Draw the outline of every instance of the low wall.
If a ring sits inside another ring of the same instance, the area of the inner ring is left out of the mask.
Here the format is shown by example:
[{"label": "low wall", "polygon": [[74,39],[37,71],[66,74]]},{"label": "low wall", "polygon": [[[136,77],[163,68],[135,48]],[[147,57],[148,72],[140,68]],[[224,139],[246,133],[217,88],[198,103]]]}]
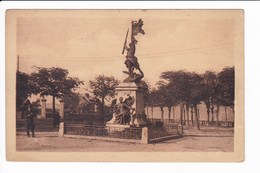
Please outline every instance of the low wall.
[{"label": "low wall", "polygon": [[84,139],[99,140],[110,141],[121,142],[136,143],[142,143],[142,140],[125,139],[116,138],[104,137],[94,136],[90,136],[74,135],[64,134],[64,137],[77,138],[82,139],[86,138]]}]

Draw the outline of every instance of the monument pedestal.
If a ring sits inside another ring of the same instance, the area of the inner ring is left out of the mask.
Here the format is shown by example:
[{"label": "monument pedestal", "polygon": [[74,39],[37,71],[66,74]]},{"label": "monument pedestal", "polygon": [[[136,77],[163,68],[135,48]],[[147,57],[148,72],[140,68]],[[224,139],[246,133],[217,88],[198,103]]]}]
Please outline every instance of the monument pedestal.
[{"label": "monument pedestal", "polygon": [[[144,91],[146,90],[145,86],[142,85],[142,83],[126,82],[123,83],[116,87],[116,95],[117,101],[121,96],[125,101],[125,99],[129,97],[129,96],[135,99],[134,103],[131,107],[135,109],[135,112],[131,117],[129,125],[129,127],[131,126],[140,127],[145,126],[147,125],[147,121],[145,112],[144,99]],[[114,121],[115,117],[113,115],[113,118],[106,124],[109,125],[110,125],[114,123]],[[123,126],[125,125],[121,125],[119,126]]]},{"label": "monument pedestal", "polygon": [[116,124],[107,123],[106,126],[106,128],[110,131],[108,132],[118,131],[122,131],[131,127],[130,125],[126,125]]}]

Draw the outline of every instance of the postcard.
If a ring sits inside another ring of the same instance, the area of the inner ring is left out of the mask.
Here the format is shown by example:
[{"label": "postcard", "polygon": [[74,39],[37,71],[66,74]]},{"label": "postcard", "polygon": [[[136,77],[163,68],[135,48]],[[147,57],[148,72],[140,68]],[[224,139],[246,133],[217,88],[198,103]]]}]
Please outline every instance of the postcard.
[{"label": "postcard", "polygon": [[12,161],[93,162],[101,161],[110,162],[236,162],[244,160],[244,16],[243,10],[36,10],[6,10],[6,134],[7,160]]}]

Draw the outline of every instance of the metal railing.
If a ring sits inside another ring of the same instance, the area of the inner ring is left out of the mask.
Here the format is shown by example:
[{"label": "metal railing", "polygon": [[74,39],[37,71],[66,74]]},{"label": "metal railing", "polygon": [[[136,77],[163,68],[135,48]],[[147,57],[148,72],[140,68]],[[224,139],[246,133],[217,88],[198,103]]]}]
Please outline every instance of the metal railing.
[{"label": "metal railing", "polygon": [[151,124],[162,123],[160,122],[165,123],[167,124],[168,123],[174,123],[178,122],[172,119],[165,119],[163,120],[156,118],[157,119],[153,118],[154,119],[149,118],[147,119],[149,123],[150,122]]},{"label": "metal railing", "polygon": [[[234,122],[228,121],[212,121],[208,122],[207,120],[201,120],[199,121],[201,126],[207,126],[218,127],[216,126],[223,127],[234,127]],[[148,119],[148,121],[152,124],[160,124],[160,123],[164,124],[175,123],[179,122],[180,124],[180,120],[166,119],[163,120],[159,119]],[[187,125],[188,123],[188,121],[187,120],[183,120],[182,123],[182,125]],[[194,121],[193,125],[197,124],[196,123],[196,121]],[[189,122],[191,126],[191,119]]]},{"label": "metal railing", "polygon": [[77,135],[91,136],[106,137],[111,138],[128,139],[141,140],[142,136],[142,129],[140,128],[133,128],[113,127],[109,127],[97,125],[89,125],[77,123],[65,123],[64,130],[64,134]]},{"label": "metal railing", "polygon": [[168,136],[182,134],[182,130],[180,124],[176,123],[170,123],[166,124],[162,125],[164,126],[159,127],[155,125],[153,125],[149,126],[149,130],[148,137],[150,139],[160,138]]},{"label": "metal railing", "polygon": [[234,122],[226,121],[220,121],[216,122],[218,121],[215,121],[211,122],[213,121],[207,122],[209,121],[202,120],[201,122],[200,120],[200,125],[205,126],[212,126],[217,127],[215,126],[222,127],[234,127]]}]

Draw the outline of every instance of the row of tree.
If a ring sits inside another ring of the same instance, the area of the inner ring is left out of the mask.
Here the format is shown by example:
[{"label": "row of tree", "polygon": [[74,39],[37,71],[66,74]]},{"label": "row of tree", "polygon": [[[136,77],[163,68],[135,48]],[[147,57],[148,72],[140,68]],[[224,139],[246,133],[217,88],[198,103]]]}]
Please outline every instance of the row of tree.
[{"label": "row of tree", "polygon": [[[199,74],[194,72],[180,71],[166,71],[161,74],[161,79],[157,84],[157,88],[148,90],[146,92],[146,97],[145,102],[147,107],[160,107],[162,119],[164,114],[163,110],[166,106],[169,111],[169,120],[170,118],[172,108],[180,104],[181,120],[182,123],[184,109],[187,114],[188,125],[190,124],[189,119],[189,111],[191,114],[191,122],[193,125],[193,114],[195,114],[196,123],[199,121],[199,117],[197,113],[197,107],[202,101],[206,105],[208,117],[208,121],[214,121],[215,116],[218,122],[219,106],[231,107],[234,113],[234,67],[226,67],[221,72],[217,73],[211,71],[207,71],[203,74]],[[31,75],[17,71],[17,97],[16,101],[17,109],[21,109],[23,103],[27,98],[33,94],[38,94],[42,97],[48,96],[52,96],[53,100],[53,116],[56,112],[55,107],[55,99],[73,100],[73,105],[77,107],[80,95],[74,92],[79,86],[84,84],[84,82],[74,77],[70,77],[68,70],[55,67],[50,68],[34,67],[35,71]],[[120,82],[111,76],[100,75],[88,83],[95,98],[93,100],[95,101],[102,116],[106,115],[105,108],[105,100],[108,100],[115,95],[115,88]],[[196,124],[199,130],[199,123]]]},{"label": "row of tree", "polygon": [[24,72],[17,71],[16,88],[16,109],[19,110],[23,110],[23,104],[26,100],[27,98],[33,94],[38,95],[38,94],[43,98],[47,96],[52,96],[53,104],[53,115],[57,114],[56,113],[55,106],[55,102],[56,98],[61,99],[64,95],[68,95],[73,94],[74,90],[80,86],[78,85],[84,84],[83,81],[82,81],[77,78],[69,77],[69,73],[68,70],[60,68],[55,67],[49,68],[38,67],[34,67],[35,71],[30,74],[22,73]]},{"label": "row of tree", "polygon": [[[164,115],[163,108],[167,106],[169,114],[168,115],[170,120],[171,111],[175,106],[180,105],[180,121],[183,122],[183,114],[185,108],[187,115],[187,124],[190,125],[189,118],[189,112],[191,112],[191,124],[193,124],[194,113],[196,122],[200,121],[199,120],[198,111],[198,104],[204,102],[207,108],[207,112],[208,122],[213,121],[215,116],[218,123],[219,117],[219,110],[220,106],[231,107],[234,114],[234,92],[235,78],[234,67],[225,67],[222,71],[218,73],[211,71],[207,71],[203,74],[199,74],[194,72],[180,71],[167,71],[162,73],[160,77],[161,79],[157,84],[157,88],[150,91],[147,100],[146,105],[150,107],[160,107],[162,120]],[[199,124],[200,123],[196,123],[198,129],[200,129]]]},{"label": "row of tree", "polygon": [[[47,96],[52,96],[53,114],[54,115],[56,114],[55,101],[57,99],[63,99],[65,102],[65,108],[70,107],[72,111],[74,108],[78,106],[80,99],[80,94],[75,92],[75,91],[79,86],[85,83],[76,77],[70,77],[68,70],[56,67],[48,68],[38,67],[34,67],[35,71],[30,74],[28,74],[18,71],[17,70],[16,97],[16,110],[23,110],[23,105],[28,97],[29,97],[33,94],[38,95],[43,98]],[[105,99],[109,98],[114,96],[115,92],[115,88],[120,82],[113,77],[109,76],[100,75],[93,80],[89,81],[89,85],[94,96],[92,99],[98,107],[100,113],[103,117],[105,113]]]}]

